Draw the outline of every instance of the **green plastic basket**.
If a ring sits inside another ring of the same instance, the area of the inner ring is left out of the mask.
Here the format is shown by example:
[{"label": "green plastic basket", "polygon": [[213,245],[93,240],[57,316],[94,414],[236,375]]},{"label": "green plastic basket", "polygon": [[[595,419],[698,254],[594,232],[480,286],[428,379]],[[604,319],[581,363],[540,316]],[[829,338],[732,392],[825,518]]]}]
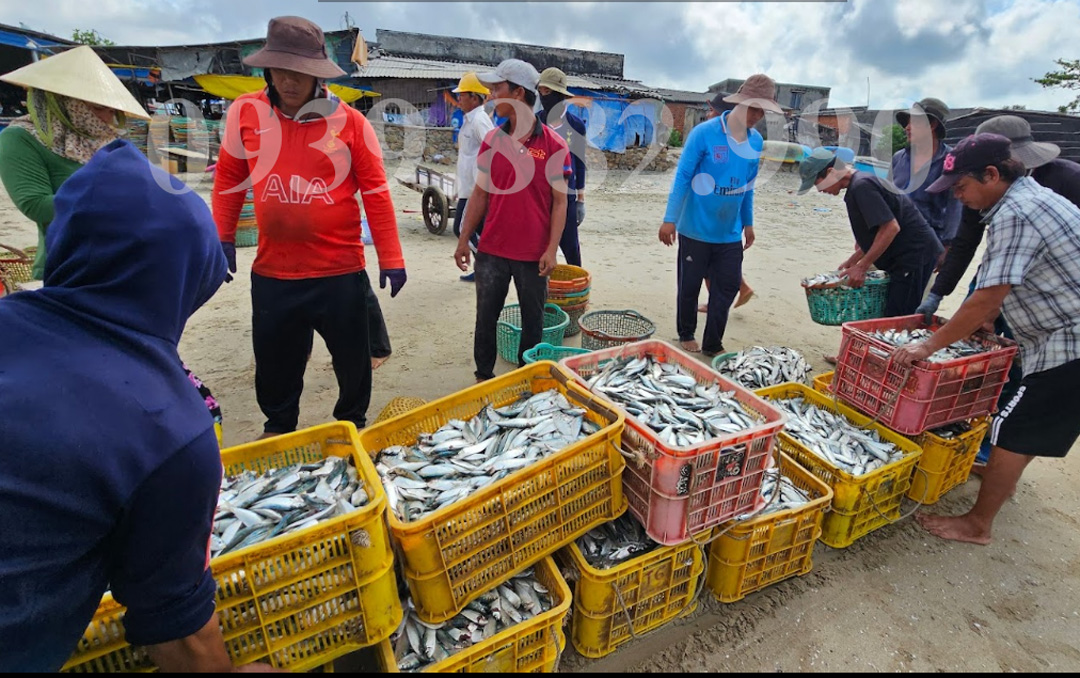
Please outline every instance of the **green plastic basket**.
[{"label": "green plastic basket", "polygon": [[235,232],[235,246],[239,248],[246,247],[255,247],[258,243],[258,228],[238,228]]},{"label": "green plastic basket", "polygon": [[886,276],[882,279],[867,279],[862,288],[854,289],[840,286],[828,287],[804,287],[806,293],[811,319],[818,324],[830,326],[839,326],[846,322],[875,319],[883,317],[887,299],[889,280]]},{"label": "green plastic basket", "polygon": [[717,370],[718,371],[721,364],[734,357],[739,354],[736,352],[728,352],[717,355],[713,359],[711,365],[713,370]]},{"label": "green plastic basket", "polygon": [[527,350],[523,353],[523,357],[526,364],[531,364],[543,360],[547,360],[557,362],[566,357],[588,353],[591,352],[587,349],[572,347],[555,346],[545,343],[540,343],[531,349]]},{"label": "green plastic basket", "polygon": [[[522,331],[521,326],[520,304],[513,304],[505,307],[500,314],[497,326],[497,349],[500,357],[510,363],[517,364]],[[554,346],[561,346],[566,329],[569,324],[569,316],[558,307],[552,304],[545,304],[544,311],[544,328],[542,333],[541,342]]]}]

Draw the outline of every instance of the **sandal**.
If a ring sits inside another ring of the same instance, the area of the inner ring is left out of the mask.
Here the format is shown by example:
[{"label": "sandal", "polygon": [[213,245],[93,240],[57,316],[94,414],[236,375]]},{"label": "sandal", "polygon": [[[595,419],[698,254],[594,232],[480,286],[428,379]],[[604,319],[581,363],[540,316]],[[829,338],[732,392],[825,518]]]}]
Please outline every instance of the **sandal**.
[{"label": "sandal", "polygon": [[701,353],[701,349],[700,346],[696,340],[683,341],[681,340],[676,340],[680,348],[685,352],[694,354]]}]

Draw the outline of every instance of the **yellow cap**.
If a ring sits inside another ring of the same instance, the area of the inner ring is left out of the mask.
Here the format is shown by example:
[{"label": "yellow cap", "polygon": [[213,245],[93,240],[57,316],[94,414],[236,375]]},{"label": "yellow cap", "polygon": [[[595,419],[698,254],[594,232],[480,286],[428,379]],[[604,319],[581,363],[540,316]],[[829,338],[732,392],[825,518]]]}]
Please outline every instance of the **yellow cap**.
[{"label": "yellow cap", "polygon": [[491,91],[481,83],[474,72],[466,72],[460,80],[458,87],[452,90],[455,93],[471,92],[483,95],[488,95]]}]

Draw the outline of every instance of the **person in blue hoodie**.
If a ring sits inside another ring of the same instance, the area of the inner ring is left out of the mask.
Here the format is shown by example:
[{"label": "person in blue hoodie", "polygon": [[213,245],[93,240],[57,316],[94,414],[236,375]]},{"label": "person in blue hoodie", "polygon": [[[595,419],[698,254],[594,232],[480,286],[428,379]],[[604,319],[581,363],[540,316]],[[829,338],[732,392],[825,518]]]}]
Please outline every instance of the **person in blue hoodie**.
[{"label": "person in blue hoodie", "polygon": [[209,538],[223,470],[212,417],[184,370],[176,348],[189,317],[214,294],[226,277],[226,263],[210,211],[202,199],[176,179],[152,166],[132,144],[117,140],[102,148],[55,195],[55,217],[46,236],[49,254],[42,289],[17,293],[0,300],[0,591],[0,671],[58,671],[70,657],[107,588],[127,610],[124,622],[127,642],[144,647],[162,671],[227,671],[232,669],[215,612],[215,583],[209,569]]},{"label": "person in blue hoodie", "polygon": [[[659,235],[660,241],[669,247],[678,242],[677,274],[677,328],[680,347],[687,351],[714,356],[724,351],[723,340],[730,308],[740,290],[743,254],[754,242],[753,217],[754,186],[763,145],[762,135],[753,128],[769,110],[782,115],[783,110],[775,101],[775,82],[765,74],[755,74],[746,80],[737,93],[723,99],[736,105],[734,109],[696,126],[690,133],[679,161]],[[710,282],[703,342],[699,345],[696,339],[698,298],[704,279]]]}]

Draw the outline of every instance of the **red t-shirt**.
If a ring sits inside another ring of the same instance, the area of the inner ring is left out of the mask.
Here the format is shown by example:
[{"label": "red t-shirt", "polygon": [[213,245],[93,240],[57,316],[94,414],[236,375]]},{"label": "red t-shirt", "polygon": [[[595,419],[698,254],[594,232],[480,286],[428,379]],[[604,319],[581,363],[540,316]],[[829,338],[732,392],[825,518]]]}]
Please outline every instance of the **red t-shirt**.
[{"label": "red t-shirt", "polygon": [[484,185],[489,194],[487,213],[477,251],[517,261],[539,261],[549,245],[554,185],[564,182],[572,173],[571,157],[566,144],[557,133],[537,119],[531,135],[521,144],[509,134],[509,123],[488,133],[481,146],[478,158],[478,171],[488,176]]},{"label": "red t-shirt", "polygon": [[318,278],[357,272],[365,268],[364,248],[361,239],[361,215],[356,193],[360,191],[381,269],[405,268],[394,212],[377,137],[367,119],[358,111],[339,101],[330,115],[300,122],[283,116],[272,107],[265,91],[239,96],[229,110],[225,136],[217,166],[212,199],[213,212],[221,241],[232,242],[246,193],[244,185],[249,180],[253,186],[255,216],[259,231],[257,255],[251,269],[259,275],[281,279]]}]

